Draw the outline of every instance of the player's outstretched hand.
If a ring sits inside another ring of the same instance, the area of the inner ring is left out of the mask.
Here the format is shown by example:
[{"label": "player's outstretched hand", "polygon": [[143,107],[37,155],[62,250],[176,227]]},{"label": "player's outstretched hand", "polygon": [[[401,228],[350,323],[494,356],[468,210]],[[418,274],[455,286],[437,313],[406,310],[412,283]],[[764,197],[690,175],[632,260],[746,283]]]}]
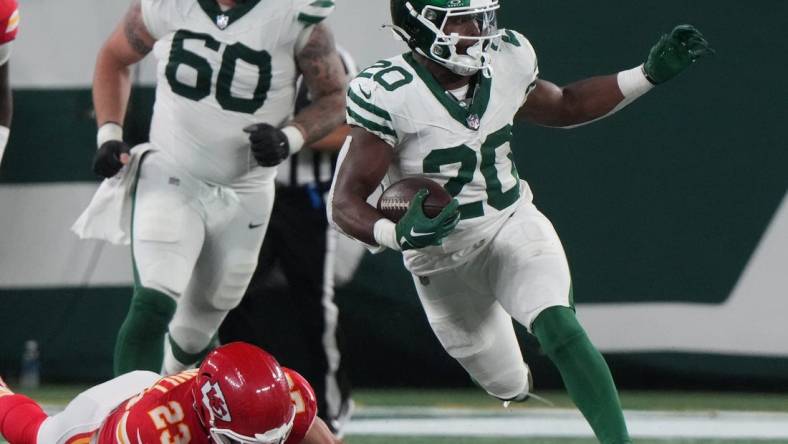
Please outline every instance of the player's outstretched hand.
[{"label": "player's outstretched hand", "polygon": [[118,140],[110,140],[103,143],[100,148],[96,151],[93,161],[93,171],[98,175],[105,178],[109,178],[115,176],[128,161],[130,148],[126,143]]},{"label": "player's outstretched hand", "polygon": [[661,84],[671,79],[680,73],[697,60],[702,57],[715,53],[703,35],[692,25],[685,24],[676,26],[671,33],[662,35],[658,42],[652,47],[644,65],[644,70],[647,77],[653,84]]},{"label": "player's outstretched hand", "polygon": [[289,142],[285,134],[280,129],[266,123],[258,123],[244,128],[244,131],[249,134],[249,138],[251,145],[251,151],[260,166],[271,167],[278,165],[289,156],[290,152]]},{"label": "player's outstretched hand", "polygon": [[456,227],[460,220],[459,203],[455,198],[434,218],[430,218],[424,213],[423,203],[430,192],[426,189],[420,189],[410,203],[407,211],[397,223],[395,228],[398,242],[402,250],[418,249],[430,246],[441,245],[442,241]]}]

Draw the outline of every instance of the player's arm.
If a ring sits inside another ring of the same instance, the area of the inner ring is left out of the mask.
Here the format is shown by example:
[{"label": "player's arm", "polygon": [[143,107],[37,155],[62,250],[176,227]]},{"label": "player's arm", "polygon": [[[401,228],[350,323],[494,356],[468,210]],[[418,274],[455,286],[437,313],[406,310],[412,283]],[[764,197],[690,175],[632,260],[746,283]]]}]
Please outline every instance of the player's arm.
[{"label": "player's arm", "polygon": [[122,125],[127,107],[131,89],[131,81],[130,66],[142,60],[152,49],[155,40],[150,34],[143,20],[140,0],[134,0],[121,23],[117,26],[100,50],[96,62],[93,84],[93,99],[98,127],[97,143],[99,147],[93,165],[94,172],[104,177],[114,176],[127,161],[129,148],[122,141]]},{"label": "player's arm", "polygon": [[460,217],[457,199],[453,200],[434,219],[424,215],[423,202],[427,195],[427,190],[420,190],[410,203],[407,211],[397,223],[385,218],[378,210],[367,203],[367,199],[380,184],[393,158],[393,149],[386,141],[360,127],[353,126],[351,130],[351,143],[345,156],[341,161],[331,197],[331,221],[346,234],[369,245],[376,245],[399,251],[411,249],[417,249],[440,244],[459,222]]},{"label": "player's arm", "polygon": [[386,142],[375,135],[360,127],[352,126],[350,133],[352,139],[347,152],[338,167],[331,200],[333,222],[346,234],[370,245],[379,245],[374,235],[375,223],[385,218],[378,210],[367,203],[367,198],[376,190],[388,170],[393,157],[393,148]]},{"label": "player's arm", "polygon": [[294,117],[293,123],[302,131],[305,145],[309,146],[330,134],[334,130],[345,122],[345,93],[347,89],[347,76],[341,59],[335,47],[333,35],[326,25],[321,23],[315,26],[304,48],[299,51],[296,57],[296,61],[299,69],[303,75],[303,79],[313,98],[312,103],[303,109]]},{"label": "player's arm", "polygon": [[336,152],[340,150],[344,142],[351,131],[350,125],[344,124],[335,129],[325,137],[310,145],[309,148],[316,151],[325,152]]},{"label": "player's arm", "polygon": [[333,36],[325,24],[318,24],[313,27],[304,46],[296,55],[296,62],[307,86],[313,97],[312,103],[303,109],[289,122],[281,128],[277,128],[267,123],[254,124],[244,129],[249,135],[252,153],[260,165],[266,167],[276,166],[289,156],[305,146],[309,146],[325,137],[344,122],[345,96],[347,81],[343,64],[335,47]]},{"label": "player's arm", "polygon": [[652,48],[644,65],[615,74],[590,78],[561,87],[544,80],[537,80],[534,87],[523,106],[517,114],[517,118],[541,125],[555,127],[572,127],[588,123],[607,116],[621,109],[657,85],[673,78],[701,57],[713,53],[707,42],[698,30],[690,25],[679,25],[669,34],[663,35],[656,45]]}]

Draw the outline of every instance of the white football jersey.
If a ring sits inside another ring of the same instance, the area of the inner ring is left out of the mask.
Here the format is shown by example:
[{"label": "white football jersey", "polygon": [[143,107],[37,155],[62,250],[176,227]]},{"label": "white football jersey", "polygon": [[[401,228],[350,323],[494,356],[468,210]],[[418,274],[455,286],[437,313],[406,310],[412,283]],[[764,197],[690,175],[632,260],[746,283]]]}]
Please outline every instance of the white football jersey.
[{"label": "white football jersey", "polygon": [[260,168],[251,153],[247,134],[242,131],[247,125],[262,122],[278,127],[291,116],[295,104],[297,69],[295,58],[296,46],[312,26],[327,17],[335,6],[331,0],[248,0],[224,12],[215,0],[142,0],[142,17],[151,35],[157,40],[153,51],[157,61],[157,86],[150,140],[155,149],[166,152],[181,166],[197,178],[212,183],[227,185],[248,181],[273,180],[276,168]]},{"label": "white football jersey", "polygon": [[538,76],[537,59],[529,41],[519,33],[507,31],[497,50],[492,52],[490,77],[479,75],[476,86],[469,91],[473,98],[461,101],[443,89],[427,70],[415,60],[410,53],[378,62],[362,72],[351,82],[347,103],[348,122],[366,129],[391,145],[394,150],[394,158],[384,181],[384,186],[407,176],[425,176],[441,184],[460,204],[461,220],[455,231],[445,239],[442,246],[406,251],[404,255],[407,268],[418,275],[427,275],[464,263],[495,234],[523,200],[530,201],[532,197],[527,184],[520,179],[513,161],[510,145],[514,116],[524,103]]}]

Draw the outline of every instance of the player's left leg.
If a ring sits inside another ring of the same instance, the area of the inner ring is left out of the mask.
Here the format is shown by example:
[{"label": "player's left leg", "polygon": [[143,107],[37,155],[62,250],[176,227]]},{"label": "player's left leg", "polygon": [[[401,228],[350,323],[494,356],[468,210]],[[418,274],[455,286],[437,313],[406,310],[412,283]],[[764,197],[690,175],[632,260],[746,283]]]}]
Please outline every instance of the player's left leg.
[{"label": "player's left leg", "polygon": [[630,442],[617,391],[608,367],[602,356],[593,346],[575,316],[571,294],[571,285],[568,264],[559,239],[551,223],[533,205],[525,205],[505,224],[493,242],[488,264],[497,299],[512,317],[525,326],[538,338],[543,350],[558,368],[570,396],[586,418],[602,444],[622,444]]},{"label": "player's left leg", "polygon": [[169,327],[162,372],[167,375],[177,373],[195,364],[208,350],[219,327],[229,311],[240,303],[256,267],[258,255],[270,217],[274,193],[273,182],[250,190],[237,190],[240,201],[238,209],[228,220],[225,215],[209,212],[205,241],[187,289],[181,297]]},{"label": "player's left leg", "polygon": [[529,371],[523,359],[510,317],[486,288],[483,263],[484,258],[480,256],[465,265],[428,277],[414,277],[417,292],[431,327],[446,351],[463,366],[473,380],[491,395],[501,399],[511,399],[522,393],[529,393]]}]

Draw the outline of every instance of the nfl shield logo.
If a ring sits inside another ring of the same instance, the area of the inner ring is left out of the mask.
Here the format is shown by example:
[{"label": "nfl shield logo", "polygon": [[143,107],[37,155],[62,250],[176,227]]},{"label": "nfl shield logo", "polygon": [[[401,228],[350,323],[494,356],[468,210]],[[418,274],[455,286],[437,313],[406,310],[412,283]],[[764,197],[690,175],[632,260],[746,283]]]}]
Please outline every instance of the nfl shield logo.
[{"label": "nfl shield logo", "polygon": [[219,28],[223,30],[224,29],[228,26],[229,22],[229,18],[227,15],[221,14],[223,15],[218,15],[216,18],[216,23]]},{"label": "nfl shield logo", "polygon": [[478,130],[480,127],[480,119],[478,115],[474,114],[468,116],[467,121],[468,127],[474,130]]}]

